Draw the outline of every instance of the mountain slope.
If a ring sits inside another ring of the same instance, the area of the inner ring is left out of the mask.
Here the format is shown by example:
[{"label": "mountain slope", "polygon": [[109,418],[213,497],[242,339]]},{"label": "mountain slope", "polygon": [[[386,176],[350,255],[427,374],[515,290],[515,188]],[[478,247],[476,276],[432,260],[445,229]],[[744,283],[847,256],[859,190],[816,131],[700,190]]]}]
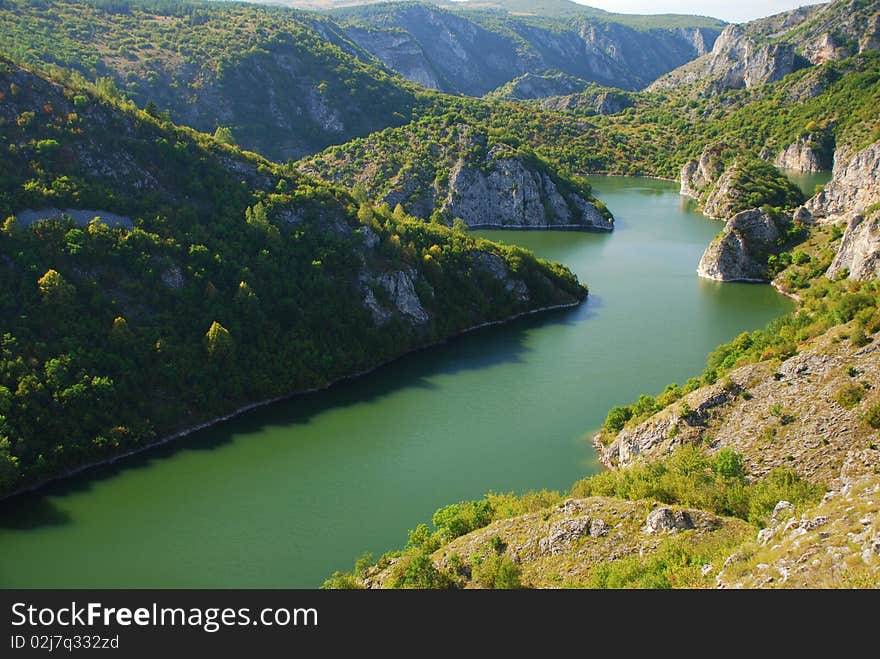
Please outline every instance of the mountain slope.
[{"label": "mountain slope", "polygon": [[332,15],[340,20],[348,36],[362,48],[372,53],[388,67],[417,82],[446,92],[480,96],[525,73],[563,73],[601,84],[627,89],[640,89],[663,74],[709,51],[722,24],[694,17],[690,22],[684,18],[672,27],[659,22],[639,29],[623,24],[617,15],[595,15],[587,11],[544,14],[541,7],[532,7],[533,12],[506,10],[474,3],[440,8],[432,4],[406,2],[371,5],[337,10]]},{"label": "mountain slope", "polygon": [[663,76],[648,88],[654,90],[692,84],[710,94],[728,89],[751,88],[767,82],[777,81],[796,70],[842,59],[870,51],[876,51],[880,45],[880,3],[875,0],[839,0],[830,4],[805,7],[741,25],[729,25],[718,38],[711,52]]},{"label": "mountain slope", "polygon": [[0,3],[0,30],[5,35],[0,49],[15,60],[40,66],[57,65],[75,71],[91,81],[105,76],[143,108],[151,101],[175,121],[211,133],[219,126],[229,127],[236,142],[282,162],[407,120],[418,103],[414,89],[378,66],[372,58],[352,44],[332,21],[320,16],[264,6],[227,3],[157,3],[146,0],[82,3],[49,0],[39,3],[11,0]]},{"label": "mountain slope", "polygon": [[150,116],[98,86],[66,87],[4,61],[0,63],[0,138],[6,155],[0,163],[0,315],[4,320],[0,352],[0,496],[98,461],[146,447],[169,435],[260,401],[320,387],[466,329],[549,307],[575,305],[587,294],[569,271],[516,248],[500,246],[360,203],[344,192],[193,131]]}]

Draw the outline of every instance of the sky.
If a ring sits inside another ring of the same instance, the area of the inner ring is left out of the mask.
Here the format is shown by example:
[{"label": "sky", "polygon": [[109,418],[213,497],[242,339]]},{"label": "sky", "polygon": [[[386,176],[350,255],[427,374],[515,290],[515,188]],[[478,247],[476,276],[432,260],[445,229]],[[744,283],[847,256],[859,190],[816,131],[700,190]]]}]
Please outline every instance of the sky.
[{"label": "sky", "polygon": [[649,14],[662,13],[695,14],[719,18],[731,22],[743,22],[767,16],[806,5],[819,4],[818,0],[574,0],[579,3],[613,12]]}]

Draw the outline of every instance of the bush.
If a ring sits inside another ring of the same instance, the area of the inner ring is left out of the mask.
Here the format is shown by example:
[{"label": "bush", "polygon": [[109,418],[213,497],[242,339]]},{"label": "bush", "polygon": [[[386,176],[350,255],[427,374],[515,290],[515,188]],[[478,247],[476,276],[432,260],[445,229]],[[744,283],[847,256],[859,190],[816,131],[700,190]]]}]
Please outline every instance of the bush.
[{"label": "bush", "polygon": [[871,427],[875,429],[880,429],[880,403],[876,403],[867,409],[863,417],[866,423]]},{"label": "bush", "polygon": [[850,383],[843,386],[834,394],[834,401],[846,409],[851,409],[860,403],[865,394],[865,390],[863,386],[859,384],[854,384]]},{"label": "bush", "polygon": [[475,559],[472,572],[474,582],[483,588],[492,589],[517,589],[522,588],[521,577],[521,570],[508,556],[493,552],[483,559]]},{"label": "bush", "polygon": [[453,580],[447,575],[436,568],[429,554],[421,551],[405,555],[394,567],[393,572],[387,583],[388,587],[396,589],[448,589],[454,586]]},{"label": "bush", "polygon": [[478,501],[467,501],[447,506],[436,511],[433,517],[432,521],[438,532],[448,540],[453,539],[489,524],[492,520],[492,507],[489,501],[485,499]]},{"label": "bush", "polygon": [[743,480],[746,474],[743,457],[730,448],[723,448],[715,457],[715,473],[723,478]]},{"label": "bush", "polygon": [[808,482],[800,478],[797,473],[792,470],[781,468],[774,468],[765,477],[752,484],[749,500],[749,510],[748,521],[762,527],[766,525],[770,515],[778,502],[784,500],[788,501],[796,506],[806,503],[818,501],[824,491],[822,487]]},{"label": "bush", "polygon": [[629,406],[614,406],[609,412],[602,427],[609,432],[618,433],[633,416],[633,409]]}]

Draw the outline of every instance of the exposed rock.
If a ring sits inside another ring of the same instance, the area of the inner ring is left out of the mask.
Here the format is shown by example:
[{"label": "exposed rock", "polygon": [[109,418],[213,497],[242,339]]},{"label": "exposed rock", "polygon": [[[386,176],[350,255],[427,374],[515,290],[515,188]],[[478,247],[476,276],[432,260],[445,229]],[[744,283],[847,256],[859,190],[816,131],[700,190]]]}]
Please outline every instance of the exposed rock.
[{"label": "exposed rock", "polygon": [[643,529],[643,533],[650,534],[664,532],[676,532],[695,528],[694,523],[687,511],[675,510],[665,507],[654,509],[647,517]]},{"label": "exposed rock", "polygon": [[[464,578],[465,587],[480,587],[471,581],[472,573],[467,568],[475,557],[485,557],[497,544],[497,538],[503,542],[505,555],[521,569],[522,583],[530,587],[557,588],[563,584],[575,586],[586,585],[594,571],[610,562],[633,557],[649,557],[669,539],[665,532],[643,533],[647,502],[596,496],[582,499],[568,499],[563,504],[531,513],[499,520],[456,539],[437,550],[431,558],[438,569],[456,572]],[[745,541],[755,536],[752,528],[741,520],[721,517],[700,510],[689,509],[673,511],[670,534],[690,528],[688,541],[699,542],[711,538],[716,532]],[[368,587],[380,588],[386,583],[395,569],[391,559],[381,568],[368,569]]]},{"label": "exposed rock", "polygon": [[747,27],[735,24],[727,26],[715,42],[712,52],[655,81],[648,89],[655,90],[703,81],[707,81],[709,88],[714,91],[730,89],[750,89],[758,85],[779,80],[790,73],[808,64],[806,60],[797,56],[793,45],[785,43],[763,43],[752,36]]},{"label": "exposed rock", "polygon": [[374,55],[384,64],[409,80],[431,89],[442,89],[442,82],[418,41],[409,33],[402,29],[352,26],[346,30],[349,37],[360,46]]},{"label": "exposed rock", "polygon": [[[504,28],[499,29],[467,10],[466,5],[454,11],[424,4],[402,3],[379,13],[351,11],[345,28],[350,38],[385,64],[411,80],[447,92],[481,96],[524,74],[542,78],[548,71],[629,90],[639,90],[658,76],[707,52],[711,47],[720,30],[712,27],[685,27],[669,29],[636,29],[611,21],[567,16],[552,25],[539,25],[512,13],[505,16]],[[527,92],[527,98],[572,93],[551,85],[546,90],[540,81],[534,80],[537,84]]]},{"label": "exposed rock", "polygon": [[402,271],[393,271],[379,276],[378,282],[385,290],[391,301],[401,313],[417,324],[427,322],[429,316],[423,307],[420,299],[415,291],[412,274]]},{"label": "exposed rock", "polygon": [[185,281],[182,269],[177,265],[172,265],[161,272],[160,277],[162,282],[168,287],[174,290],[178,290],[183,287]]},{"label": "exposed rock", "polygon": [[699,200],[704,190],[716,181],[723,171],[719,155],[719,149],[707,145],[703,151],[699,159],[689,161],[683,166],[680,176],[680,194]]},{"label": "exposed rock", "polygon": [[772,513],[771,520],[772,524],[778,522],[782,517],[791,515],[794,511],[794,507],[789,501],[781,500],[776,505]]},{"label": "exposed rock", "polygon": [[815,143],[808,138],[799,138],[780,152],[773,161],[776,167],[806,172],[817,172],[829,169],[832,165],[826,153],[816,147]]},{"label": "exposed rock", "polygon": [[832,179],[819,194],[808,200],[804,207],[810,218],[821,223],[832,223],[849,220],[856,215],[864,212],[867,207],[880,201],[880,142],[876,142],[850,157],[844,150],[838,150],[835,155]]},{"label": "exposed rock", "polygon": [[846,229],[838,251],[826,274],[830,279],[835,277],[843,270],[847,270],[849,279],[860,280],[872,279],[880,274],[880,213],[873,213],[869,219],[865,219],[862,215],[857,215],[851,219]]},{"label": "exposed rock", "polygon": [[700,277],[721,281],[767,281],[766,265],[768,253],[773,249],[779,236],[779,232],[773,219],[766,211],[755,209],[738,213],[728,221],[721,234],[711,243],[702,256],[697,271]]},{"label": "exposed rock", "polygon": [[450,175],[449,192],[441,207],[450,217],[461,217],[470,228],[486,228],[576,229],[600,231],[612,231],[614,222],[605,218],[591,203],[574,193],[562,190],[546,172],[531,169],[521,160],[513,156],[507,148],[495,147],[489,152],[486,168],[459,160]]},{"label": "exposed rock", "polygon": [[803,46],[802,53],[813,65],[819,65],[829,61],[834,61],[846,56],[846,49],[840,47],[836,42],[832,34],[826,31],[810,42]]},{"label": "exposed rock", "polygon": [[[836,392],[853,383],[850,368],[856,368],[858,381],[866,384],[872,392],[880,389],[880,335],[861,348],[838,339],[836,332],[814,341],[800,352],[777,365],[767,361],[745,365],[730,372],[724,381],[700,388],[643,422],[623,429],[600,453],[601,462],[611,468],[622,468],[641,460],[649,461],[663,459],[681,445],[697,445],[712,453],[729,447],[743,456],[747,472],[758,478],[776,466],[787,466],[813,482],[828,484],[840,476],[846,483],[874,470],[880,475],[880,450],[867,449],[853,454],[853,447],[877,446],[876,431],[863,420],[865,410],[879,399],[871,396],[851,409],[842,408],[835,400]],[[692,411],[686,423],[681,421],[681,408],[685,403]],[[749,396],[739,395],[748,390]]]},{"label": "exposed rock", "polygon": [[131,218],[103,210],[43,208],[39,210],[23,210],[15,213],[16,221],[22,226],[27,226],[39,220],[50,219],[62,220],[66,217],[70,218],[77,226],[86,227],[92,219],[98,218],[109,226],[120,226],[127,229],[133,228],[133,222]]},{"label": "exposed rock", "polygon": [[541,553],[549,553],[555,555],[559,554],[566,550],[572,543],[579,539],[590,535],[592,520],[587,516],[563,520],[554,524],[550,529],[548,535],[540,540],[539,545]]}]

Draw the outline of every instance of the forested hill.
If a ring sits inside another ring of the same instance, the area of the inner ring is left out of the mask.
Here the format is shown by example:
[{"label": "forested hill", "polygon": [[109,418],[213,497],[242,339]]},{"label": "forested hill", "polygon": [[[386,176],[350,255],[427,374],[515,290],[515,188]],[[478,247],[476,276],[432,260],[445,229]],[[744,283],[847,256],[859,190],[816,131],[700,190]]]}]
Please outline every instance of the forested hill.
[{"label": "forested hill", "polygon": [[329,18],[277,7],[221,2],[189,2],[178,0],[87,0],[79,3],[60,0],[3,0],[0,4],[0,51],[18,61],[39,66],[58,65],[91,81],[105,76],[142,108],[151,102],[177,122],[211,133],[219,126],[230,127],[233,138],[244,147],[281,161],[409,120],[417,103],[415,87],[395,75],[353,44]]},{"label": "forested hill", "polygon": [[315,182],[287,166],[281,166],[136,108],[106,82],[96,85],[62,84],[0,60],[0,202],[0,496],[103,459],[144,447],[162,437],[258,401],[323,386],[470,327],[550,306],[575,304],[587,294],[568,269],[538,260],[522,249],[500,246],[360,202],[339,188]]},{"label": "forested hill", "polygon": [[633,90],[643,88],[659,76],[710,51],[724,23],[694,16],[629,16],[610,14],[572,3],[532,3],[492,2],[446,3],[442,8],[431,2],[394,2],[343,8],[330,12],[350,38],[389,67],[421,85],[448,92],[480,96],[526,73],[562,73],[592,82]]}]

